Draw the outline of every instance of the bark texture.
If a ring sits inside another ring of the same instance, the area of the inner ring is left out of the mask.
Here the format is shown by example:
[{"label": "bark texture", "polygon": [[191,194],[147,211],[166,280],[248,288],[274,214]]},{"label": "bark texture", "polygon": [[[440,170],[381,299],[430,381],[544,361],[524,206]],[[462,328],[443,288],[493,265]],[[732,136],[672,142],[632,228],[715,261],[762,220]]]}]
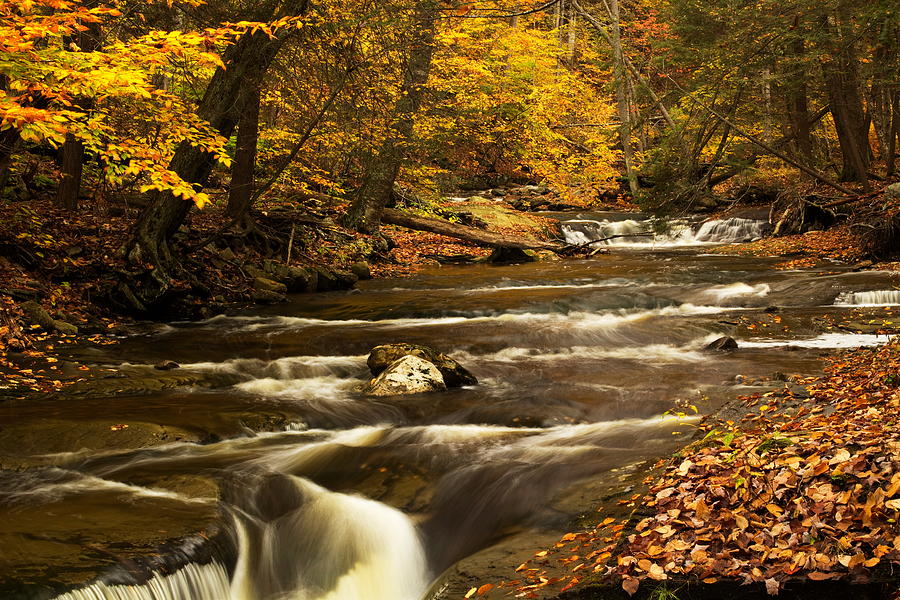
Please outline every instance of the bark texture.
[{"label": "bark texture", "polygon": [[233,164],[226,215],[233,219],[243,219],[248,216],[254,189],[254,178],[259,130],[260,102],[260,89],[256,88],[246,90],[242,104],[243,109],[240,116],[237,134],[235,160]]}]

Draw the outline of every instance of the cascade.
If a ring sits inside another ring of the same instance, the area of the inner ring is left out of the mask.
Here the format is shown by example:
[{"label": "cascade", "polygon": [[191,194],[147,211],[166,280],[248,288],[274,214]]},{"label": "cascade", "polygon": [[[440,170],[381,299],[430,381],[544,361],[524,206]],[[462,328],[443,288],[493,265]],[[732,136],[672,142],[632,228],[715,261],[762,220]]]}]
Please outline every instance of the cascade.
[{"label": "cascade", "polygon": [[835,305],[842,306],[879,306],[900,305],[900,290],[877,290],[875,291],[847,292],[839,295],[835,301]]},{"label": "cascade", "polygon": [[695,235],[695,239],[700,242],[734,243],[754,241],[763,237],[771,231],[771,227],[766,221],[737,218],[709,221],[702,225]]},{"label": "cascade", "polygon": [[580,245],[597,241],[598,245],[613,246],[682,246],[712,243],[735,243],[752,241],[763,237],[772,229],[766,221],[736,218],[708,221],[696,229],[688,222],[679,220],[669,222],[666,232],[654,233],[651,221],[626,220],[620,221],[571,220],[561,222],[561,228],[566,242],[573,245]]},{"label": "cascade", "polygon": [[288,475],[242,473],[224,485],[238,556],[235,572],[230,581],[224,568],[217,562],[202,565],[191,563],[169,575],[156,574],[142,585],[120,585],[101,582],[60,595],[55,600],[262,600],[272,598],[288,600],[417,600],[428,586],[429,578],[424,549],[417,530],[409,518],[401,512],[378,502],[355,496],[331,492],[304,479]]}]

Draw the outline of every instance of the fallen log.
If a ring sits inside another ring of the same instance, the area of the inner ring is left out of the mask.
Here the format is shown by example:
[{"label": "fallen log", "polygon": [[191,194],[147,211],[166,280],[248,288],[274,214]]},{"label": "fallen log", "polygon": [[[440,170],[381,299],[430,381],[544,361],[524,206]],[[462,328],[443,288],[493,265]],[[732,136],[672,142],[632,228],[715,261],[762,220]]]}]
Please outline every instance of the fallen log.
[{"label": "fallen log", "polygon": [[499,248],[561,251],[565,247],[558,242],[543,241],[526,237],[513,237],[457,224],[444,220],[414,215],[395,209],[384,209],[381,219],[383,223],[401,226],[407,228],[439,234],[477,244]]}]

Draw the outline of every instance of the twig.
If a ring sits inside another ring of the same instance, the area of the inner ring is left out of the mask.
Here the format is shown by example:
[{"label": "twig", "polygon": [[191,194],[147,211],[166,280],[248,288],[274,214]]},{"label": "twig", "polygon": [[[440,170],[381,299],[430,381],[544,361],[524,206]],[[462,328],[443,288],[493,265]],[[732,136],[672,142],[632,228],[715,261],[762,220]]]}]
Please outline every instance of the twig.
[{"label": "twig", "polygon": [[288,265],[290,265],[293,245],[295,233],[296,225],[295,223],[292,223],[290,236],[287,250],[286,263]]}]

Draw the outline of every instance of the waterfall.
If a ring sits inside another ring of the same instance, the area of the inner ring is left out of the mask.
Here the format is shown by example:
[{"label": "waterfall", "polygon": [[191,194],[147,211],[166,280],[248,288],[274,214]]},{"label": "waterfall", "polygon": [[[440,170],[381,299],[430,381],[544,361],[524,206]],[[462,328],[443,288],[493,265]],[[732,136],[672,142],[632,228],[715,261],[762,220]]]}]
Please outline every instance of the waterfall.
[{"label": "waterfall", "polygon": [[695,235],[695,239],[700,242],[734,243],[754,241],[765,236],[772,229],[767,221],[738,218],[729,218],[731,219],[709,221],[703,224]]},{"label": "waterfall", "polygon": [[239,552],[235,571],[230,581],[224,568],[217,562],[201,565],[192,563],[169,575],[156,574],[142,585],[120,585],[101,582],[58,596],[60,600],[417,600],[427,588],[429,577],[424,548],[417,530],[411,520],[400,511],[366,498],[331,492],[302,478],[280,474],[256,474],[242,473],[226,484],[223,494],[232,496],[228,509],[232,518],[232,535]]},{"label": "waterfall", "polygon": [[877,291],[846,292],[839,295],[833,304],[840,306],[883,306],[900,305],[900,290],[875,290]]},{"label": "waterfall", "polygon": [[226,600],[230,597],[228,576],[223,566],[214,562],[205,565],[191,564],[169,575],[156,574],[143,585],[121,585],[98,583],[60,595],[55,600]]},{"label": "waterfall", "polygon": [[762,238],[770,231],[771,227],[766,221],[736,218],[708,221],[695,230],[690,224],[684,221],[671,221],[665,233],[654,233],[651,222],[634,220],[616,221],[571,220],[561,222],[561,228],[566,242],[573,245],[580,245],[592,242],[607,246],[682,246],[712,243],[733,243],[753,241]]},{"label": "waterfall", "polygon": [[650,232],[645,222],[633,220],[617,221],[571,220],[562,223],[562,229],[566,242],[573,245],[578,245],[615,236],[625,236],[607,241],[607,243],[645,241]]}]

